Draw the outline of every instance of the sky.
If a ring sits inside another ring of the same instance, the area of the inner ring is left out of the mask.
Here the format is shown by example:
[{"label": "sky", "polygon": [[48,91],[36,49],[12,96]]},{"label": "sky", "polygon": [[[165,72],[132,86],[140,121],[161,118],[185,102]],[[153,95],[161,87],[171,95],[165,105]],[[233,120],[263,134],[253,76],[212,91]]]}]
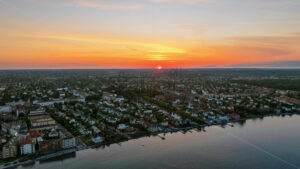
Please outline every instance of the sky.
[{"label": "sky", "polygon": [[300,0],[295,0],[0,0],[0,69],[87,69],[154,68],[161,66],[165,68],[245,67],[274,68],[300,68]]}]

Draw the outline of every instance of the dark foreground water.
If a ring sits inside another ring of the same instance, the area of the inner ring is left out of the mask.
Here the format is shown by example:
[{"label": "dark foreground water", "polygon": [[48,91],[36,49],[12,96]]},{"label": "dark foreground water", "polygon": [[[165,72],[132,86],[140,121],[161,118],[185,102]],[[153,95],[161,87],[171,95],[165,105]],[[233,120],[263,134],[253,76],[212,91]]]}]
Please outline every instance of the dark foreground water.
[{"label": "dark foreground water", "polygon": [[253,119],[245,121],[241,123],[235,123],[234,127],[228,126],[223,127],[219,126],[206,127],[206,132],[193,130],[185,133],[180,132],[166,134],[166,138],[164,141],[159,137],[146,137],[118,144],[114,144],[105,148],[94,149],[77,152],[66,156],[40,162],[26,166],[20,166],[17,168],[56,169],[90,169],[99,168],[108,169],[112,168],[147,169],[153,168],[158,169],[198,168],[205,169],[243,169],[287,169],[300,168],[300,115],[292,115],[294,116],[276,117],[266,117],[262,119]]}]

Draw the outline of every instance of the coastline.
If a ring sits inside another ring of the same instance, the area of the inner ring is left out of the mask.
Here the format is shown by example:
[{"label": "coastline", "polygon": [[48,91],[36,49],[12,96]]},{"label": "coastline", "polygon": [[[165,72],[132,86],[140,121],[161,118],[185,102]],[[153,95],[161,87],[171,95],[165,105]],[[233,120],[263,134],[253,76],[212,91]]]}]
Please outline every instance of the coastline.
[{"label": "coastline", "polygon": [[[99,147],[123,142],[148,136],[157,136],[162,138],[163,139],[165,137],[159,136],[159,134],[174,133],[183,131],[187,131],[197,129],[201,129],[206,127],[223,125],[225,126],[230,124],[228,123],[234,123],[238,122],[243,121],[260,118],[276,116],[296,115],[300,115],[299,111],[298,113],[284,114],[273,114],[248,118],[242,118],[238,120],[231,120],[227,122],[216,123],[210,124],[202,124],[197,126],[189,127],[178,128],[172,129],[168,129],[169,131],[158,132],[154,132],[148,135],[149,134],[140,134],[136,137],[125,140],[112,142],[104,144],[102,143],[84,147],[77,147],[72,149],[68,149],[60,151],[53,153],[46,154],[36,158],[21,162],[17,160],[10,162],[2,164],[0,164],[0,169],[4,169],[17,167],[17,166],[29,164],[34,163],[38,161],[49,159],[65,155],[72,153],[90,149],[93,149]],[[233,127],[235,126],[230,126]]]}]

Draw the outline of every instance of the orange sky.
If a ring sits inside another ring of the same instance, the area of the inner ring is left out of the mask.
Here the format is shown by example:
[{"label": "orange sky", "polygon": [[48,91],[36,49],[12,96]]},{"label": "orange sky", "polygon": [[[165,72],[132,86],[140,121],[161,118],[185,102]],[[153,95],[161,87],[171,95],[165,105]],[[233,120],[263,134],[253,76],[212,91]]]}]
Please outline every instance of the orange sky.
[{"label": "orange sky", "polygon": [[300,63],[300,16],[298,12],[300,5],[297,1],[289,0],[284,3],[278,0],[254,0],[250,2],[242,2],[235,0],[139,0],[110,1],[104,0],[1,0],[0,4],[0,69],[27,69],[110,68],[155,68],[160,65],[166,68],[231,67],[238,67],[242,65],[249,65],[261,67],[262,64],[285,63],[285,67],[295,67],[296,63]]}]

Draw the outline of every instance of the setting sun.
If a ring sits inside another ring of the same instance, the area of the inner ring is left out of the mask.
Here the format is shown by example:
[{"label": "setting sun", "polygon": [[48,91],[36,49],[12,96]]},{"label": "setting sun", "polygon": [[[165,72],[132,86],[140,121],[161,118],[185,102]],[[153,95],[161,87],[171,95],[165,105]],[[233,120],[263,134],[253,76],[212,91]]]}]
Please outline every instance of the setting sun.
[{"label": "setting sun", "polygon": [[[300,0],[0,0],[0,168],[27,168],[29,163],[31,169],[64,168],[74,169],[115,168],[170,168],[183,169],[204,168],[208,169],[221,168],[270,168],[274,169],[287,168],[300,168],[299,152],[300,132]],[[274,141],[281,140],[280,144],[268,142],[271,137]],[[269,132],[271,128],[276,128],[276,132]],[[267,140],[268,147],[263,146]]]},{"label": "setting sun", "polygon": [[[158,65],[163,64],[164,68],[204,68],[209,67],[222,68],[226,67],[285,68],[292,68],[299,67],[300,61],[300,51],[299,47],[300,39],[299,29],[300,25],[298,12],[300,5],[295,6],[296,0],[272,0],[250,1],[243,3],[236,0],[124,0],[53,0],[0,0],[0,69],[154,69],[159,69]],[[220,11],[225,15],[216,15],[215,11]],[[281,8],[281,4],[285,4],[285,8]],[[41,10],[32,10],[32,8]]]}]

